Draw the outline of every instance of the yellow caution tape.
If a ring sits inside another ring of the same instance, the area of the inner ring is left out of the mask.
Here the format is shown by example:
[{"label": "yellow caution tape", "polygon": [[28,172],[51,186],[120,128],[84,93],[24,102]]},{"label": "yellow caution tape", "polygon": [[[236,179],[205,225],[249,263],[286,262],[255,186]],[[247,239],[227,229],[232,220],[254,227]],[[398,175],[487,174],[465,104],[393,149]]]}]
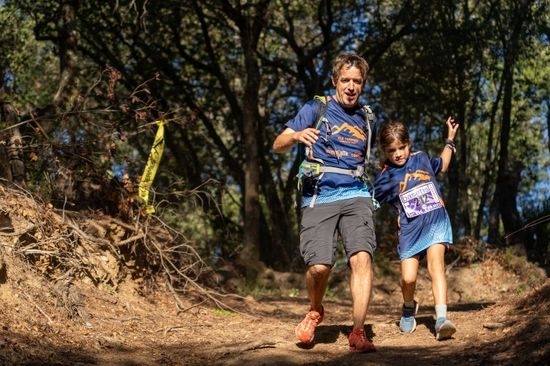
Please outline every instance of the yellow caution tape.
[{"label": "yellow caution tape", "polygon": [[153,205],[149,204],[149,194],[151,186],[155,176],[163,153],[165,140],[164,139],[164,126],[166,122],[163,118],[163,120],[156,121],[158,128],[153,145],[150,152],[138,189],[138,194],[145,204],[145,210],[147,214],[151,214],[155,212],[155,209]]}]

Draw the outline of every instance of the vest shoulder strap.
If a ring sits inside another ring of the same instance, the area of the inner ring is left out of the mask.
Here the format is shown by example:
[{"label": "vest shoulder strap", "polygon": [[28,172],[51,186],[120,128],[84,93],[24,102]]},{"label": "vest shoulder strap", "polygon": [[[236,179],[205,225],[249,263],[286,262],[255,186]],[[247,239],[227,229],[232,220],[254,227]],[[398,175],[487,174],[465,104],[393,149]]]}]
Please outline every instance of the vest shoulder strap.
[{"label": "vest shoulder strap", "polygon": [[362,108],[365,116],[365,120],[367,136],[367,146],[364,165],[366,166],[368,163],[370,159],[371,146],[372,140],[373,129],[373,125],[375,122],[375,115],[370,106],[368,105],[363,105]]},{"label": "vest shoulder strap", "polygon": [[363,105],[362,108],[364,112],[366,122],[371,123],[373,123],[374,122],[376,118],[374,113],[369,105]]},{"label": "vest shoulder strap", "polygon": [[313,124],[312,123],[312,128],[314,125],[316,129],[319,129],[322,123],[323,119],[326,115],[327,106],[331,96],[317,95],[313,98],[317,103],[317,110],[316,117]]}]

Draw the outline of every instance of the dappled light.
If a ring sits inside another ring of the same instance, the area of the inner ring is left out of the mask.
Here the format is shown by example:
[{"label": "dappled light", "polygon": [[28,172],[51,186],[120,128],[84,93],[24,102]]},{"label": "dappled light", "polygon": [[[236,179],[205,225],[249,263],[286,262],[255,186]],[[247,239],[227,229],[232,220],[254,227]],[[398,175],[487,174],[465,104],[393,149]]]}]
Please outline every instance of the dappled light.
[{"label": "dappled light", "polygon": [[[544,0],[454,1],[173,0],[157,1],[100,1],[0,0],[0,305],[0,364],[111,365],[532,365],[550,365],[550,283],[550,91],[549,2]],[[408,132],[406,139],[384,132],[389,125]],[[319,206],[338,212],[329,226]]]}]

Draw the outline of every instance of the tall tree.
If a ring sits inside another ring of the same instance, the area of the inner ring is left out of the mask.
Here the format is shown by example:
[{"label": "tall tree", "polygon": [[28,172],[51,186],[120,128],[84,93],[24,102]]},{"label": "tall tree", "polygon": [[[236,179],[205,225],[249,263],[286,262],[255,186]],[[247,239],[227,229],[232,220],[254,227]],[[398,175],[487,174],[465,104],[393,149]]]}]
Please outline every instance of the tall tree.
[{"label": "tall tree", "polygon": [[518,185],[521,178],[522,164],[518,161],[510,161],[508,152],[510,135],[512,128],[512,106],[515,68],[517,60],[521,52],[521,36],[524,32],[532,12],[531,7],[534,1],[524,0],[519,2],[513,1],[509,4],[511,8],[499,13],[508,15],[501,24],[501,31],[502,49],[504,54],[502,119],[500,133],[500,146],[498,162],[498,171],[496,179],[496,186],[491,205],[488,241],[497,243],[497,238],[499,226],[499,217],[503,219],[505,233],[510,233],[517,230],[521,221],[517,206]]},{"label": "tall tree", "polygon": [[[297,154],[274,155],[270,150],[272,140],[305,101],[320,93],[331,93],[331,60],[342,51],[353,50],[366,57],[371,67],[363,100],[375,108],[379,120],[402,119],[410,124],[415,146],[436,153],[440,152],[446,116],[452,114],[462,122],[457,159],[443,185],[454,226],[458,234],[485,233],[487,212],[485,202],[495,189],[496,171],[484,157],[493,158],[506,134],[499,127],[505,111],[502,107],[506,87],[512,84],[513,116],[518,116],[519,129],[511,116],[507,144],[520,147],[520,136],[533,134],[537,127],[524,122],[541,113],[522,105],[537,103],[532,93],[514,93],[519,86],[517,75],[502,84],[498,79],[528,58],[525,52],[530,35],[541,34],[544,25],[517,34],[518,50],[515,63],[505,65],[502,50],[512,42],[510,24],[518,14],[501,10],[513,3],[508,1],[473,2],[393,1],[261,1],[199,1],[195,0],[147,2],[138,7],[134,1],[86,1],[22,0],[4,2],[35,22],[35,34],[56,51],[58,70],[35,77],[28,72],[16,72],[18,80],[47,80],[49,93],[47,102],[42,91],[32,104],[33,92],[42,89],[25,87],[25,93],[14,93],[14,108],[34,117],[36,131],[43,130],[45,134],[21,134],[35,137],[47,147],[40,150],[42,165],[32,163],[31,176],[55,179],[55,169],[62,167],[76,175],[87,171],[106,176],[115,168],[133,178],[139,176],[149,149],[155,120],[166,117],[166,149],[155,185],[164,201],[178,202],[161,215],[193,234],[201,250],[249,265],[263,262],[278,269],[298,268],[300,264],[298,252],[299,210],[293,210],[295,199],[295,177],[300,161]],[[188,204],[179,191],[194,188],[202,211],[189,216],[183,208]],[[522,176],[535,170],[534,163],[509,148],[507,160],[523,162],[518,167]],[[530,5],[540,10],[522,24],[545,23],[541,14],[544,2],[534,1]],[[57,94],[61,102],[58,116],[49,105]],[[127,145],[116,154],[112,146],[122,145],[116,136],[127,138]],[[526,180],[519,180],[519,187],[513,187],[521,195],[528,187]],[[526,143],[521,151],[538,151],[538,146]],[[100,111],[109,117],[85,117]],[[478,212],[473,230],[470,213]],[[129,95],[127,101],[118,96],[120,92]],[[498,208],[501,215],[515,214]],[[535,46],[528,55],[537,55]],[[34,174],[42,169],[49,174]],[[102,88],[105,77],[109,87]]]},{"label": "tall tree", "polygon": [[259,126],[260,116],[259,111],[260,71],[257,53],[259,38],[266,25],[269,1],[265,0],[246,6],[237,5],[233,6],[227,1],[222,1],[223,11],[236,25],[239,30],[240,42],[243,52],[244,61],[245,79],[243,98],[241,103],[243,115],[243,133],[242,140],[245,145],[244,191],[244,222],[243,249],[239,256],[239,260],[248,271],[247,278],[256,278],[259,269],[253,264],[260,263],[259,249],[260,245],[260,222],[261,214],[259,202],[260,170],[260,146],[262,142]]}]

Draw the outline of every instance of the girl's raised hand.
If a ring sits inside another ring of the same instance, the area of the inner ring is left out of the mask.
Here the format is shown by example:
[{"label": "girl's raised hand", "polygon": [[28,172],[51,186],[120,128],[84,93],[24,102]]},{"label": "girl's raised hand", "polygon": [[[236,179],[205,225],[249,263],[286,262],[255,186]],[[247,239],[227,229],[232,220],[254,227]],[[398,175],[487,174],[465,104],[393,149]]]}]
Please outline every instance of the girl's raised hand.
[{"label": "girl's raised hand", "polygon": [[455,122],[455,121],[452,117],[448,117],[447,121],[446,122],[448,129],[448,139],[454,140],[455,137],[458,129],[459,128],[459,124]]}]

